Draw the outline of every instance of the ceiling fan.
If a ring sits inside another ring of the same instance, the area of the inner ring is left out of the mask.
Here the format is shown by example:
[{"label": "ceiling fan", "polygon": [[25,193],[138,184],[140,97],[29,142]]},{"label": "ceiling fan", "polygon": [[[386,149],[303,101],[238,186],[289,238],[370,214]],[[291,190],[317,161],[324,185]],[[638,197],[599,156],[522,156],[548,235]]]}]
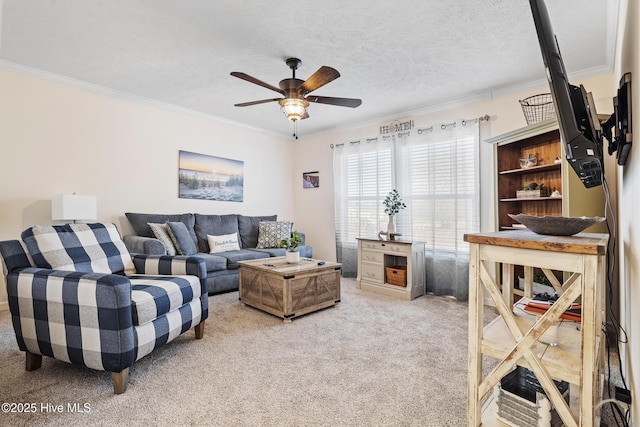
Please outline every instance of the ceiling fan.
[{"label": "ceiling fan", "polygon": [[302,63],[301,59],[293,58],[287,58],[286,63],[292,71],[292,78],[283,79],[279,84],[279,88],[271,85],[258,79],[241,72],[230,72],[231,75],[277,92],[284,96],[284,98],[274,98],[235,104],[238,107],[244,107],[259,104],[278,101],[284,114],[291,120],[295,122],[310,117],[306,109],[310,102],[340,106],[354,108],[359,106],[363,102],[359,99],[330,97],[307,95],[311,92],[323,86],[340,77],[339,72],[333,68],[326,66],[321,67],[305,81],[296,78],[295,73]]}]

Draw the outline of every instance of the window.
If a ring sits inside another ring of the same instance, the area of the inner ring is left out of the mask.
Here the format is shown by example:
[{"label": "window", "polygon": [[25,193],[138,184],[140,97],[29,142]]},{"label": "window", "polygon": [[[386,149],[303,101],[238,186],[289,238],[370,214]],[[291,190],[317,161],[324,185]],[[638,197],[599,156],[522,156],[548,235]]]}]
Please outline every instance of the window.
[{"label": "window", "polygon": [[376,237],[379,231],[387,229],[388,218],[384,213],[382,202],[388,193],[396,187],[408,207],[396,216],[396,231],[402,234],[402,239],[425,242],[427,254],[427,290],[433,292],[432,286],[442,286],[443,291],[437,294],[451,294],[465,300],[468,272],[468,246],[463,240],[464,233],[479,232],[479,141],[477,124],[467,122],[464,126],[450,126],[421,134],[398,134],[384,140],[368,143],[351,143],[334,147],[334,160],[336,235],[338,261],[343,263],[343,274],[356,273],[356,237]]}]

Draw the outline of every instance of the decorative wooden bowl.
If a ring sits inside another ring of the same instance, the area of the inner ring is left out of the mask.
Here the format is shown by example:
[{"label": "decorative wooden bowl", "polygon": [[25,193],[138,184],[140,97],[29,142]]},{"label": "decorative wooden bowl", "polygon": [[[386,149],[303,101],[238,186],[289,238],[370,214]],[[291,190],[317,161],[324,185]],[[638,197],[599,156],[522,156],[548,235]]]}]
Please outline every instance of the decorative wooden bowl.
[{"label": "decorative wooden bowl", "polygon": [[513,219],[524,225],[532,231],[538,234],[564,236],[570,236],[578,233],[593,225],[603,222],[607,218],[601,217],[573,217],[551,216],[538,216],[522,214],[507,214]]}]

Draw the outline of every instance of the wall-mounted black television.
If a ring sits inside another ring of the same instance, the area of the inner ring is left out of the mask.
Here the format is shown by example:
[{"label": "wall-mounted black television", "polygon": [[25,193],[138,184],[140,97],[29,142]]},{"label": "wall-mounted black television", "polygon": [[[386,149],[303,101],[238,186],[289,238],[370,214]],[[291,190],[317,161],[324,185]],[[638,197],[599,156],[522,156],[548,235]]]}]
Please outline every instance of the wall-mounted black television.
[{"label": "wall-mounted black television", "polygon": [[604,179],[603,160],[603,136],[609,141],[608,152],[612,155],[617,152],[617,164],[625,165],[631,148],[632,138],[631,73],[624,74],[620,81],[617,96],[613,98],[614,112],[609,119],[602,124],[598,117],[592,96],[581,86],[570,85],[557,40],[553,31],[544,0],[529,0],[555,109],[567,160],[585,186],[589,188],[601,185]]},{"label": "wall-mounted black television", "polygon": [[582,85],[574,86],[569,82],[558,44],[543,0],[529,0],[535,25],[559,125],[562,140],[564,144],[567,161],[587,188],[601,185],[603,177],[603,146],[602,131],[592,98]]}]

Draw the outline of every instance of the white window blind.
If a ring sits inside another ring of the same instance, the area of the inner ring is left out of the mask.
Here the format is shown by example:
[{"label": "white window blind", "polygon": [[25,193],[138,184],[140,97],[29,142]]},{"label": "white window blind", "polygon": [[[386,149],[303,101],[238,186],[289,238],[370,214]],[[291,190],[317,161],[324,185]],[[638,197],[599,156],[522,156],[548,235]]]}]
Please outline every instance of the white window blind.
[{"label": "white window blind", "polygon": [[[357,147],[342,154],[340,162],[340,166],[334,169],[337,188],[341,188],[340,193],[336,192],[336,197],[341,202],[336,204],[336,239],[344,243],[355,245],[357,237],[366,236],[376,236],[381,229],[381,224],[386,221],[384,213],[380,208],[383,199],[392,188],[392,152],[390,144],[385,144],[377,149],[369,144],[365,146]],[[340,147],[335,149],[340,151]]]},{"label": "white window blind", "polygon": [[401,159],[399,172],[406,202],[411,208],[410,235],[413,240],[426,242],[428,249],[443,251],[468,252],[468,246],[463,240],[463,234],[479,231],[478,164],[478,145],[475,132],[441,132],[425,137],[411,137],[399,144],[400,150],[399,159]]}]

